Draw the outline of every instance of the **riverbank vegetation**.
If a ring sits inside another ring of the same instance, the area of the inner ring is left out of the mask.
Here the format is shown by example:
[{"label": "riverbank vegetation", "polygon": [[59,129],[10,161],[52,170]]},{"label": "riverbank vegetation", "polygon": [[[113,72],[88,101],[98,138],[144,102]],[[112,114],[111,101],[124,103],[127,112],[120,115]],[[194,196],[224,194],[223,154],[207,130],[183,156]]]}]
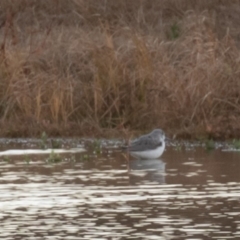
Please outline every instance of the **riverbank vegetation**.
[{"label": "riverbank vegetation", "polygon": [[16,1],[2,0],[0,8],[0,136],[18,137],[23,136],[40,136],[44,131],[50,136],[106,136],[110,134],[126,134],[134,130],[147,131],[159,127],[163,129],[171,136],[182,138],[240,138],[240,30],[239,26],[240,16],[240,1],[204,0],[200,1],[184,0],[112,0],[52,0],[48,1],[38,0],[20,0]]}]

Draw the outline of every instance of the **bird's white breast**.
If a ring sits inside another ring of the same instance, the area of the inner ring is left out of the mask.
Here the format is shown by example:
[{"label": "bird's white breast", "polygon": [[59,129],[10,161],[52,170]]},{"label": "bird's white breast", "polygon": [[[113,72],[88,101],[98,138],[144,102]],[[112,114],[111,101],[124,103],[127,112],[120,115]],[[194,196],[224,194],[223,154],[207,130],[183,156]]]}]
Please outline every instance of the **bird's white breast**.
[{"label": "bird's white breast", "polygon": [[156,148],[156,149],[151,150],[137,151],[130,152],[131,155],[136,158],[147,159],[156,159],[160,157],[163,153],[165,148],[165,142],[163,141],[161,146]]}]

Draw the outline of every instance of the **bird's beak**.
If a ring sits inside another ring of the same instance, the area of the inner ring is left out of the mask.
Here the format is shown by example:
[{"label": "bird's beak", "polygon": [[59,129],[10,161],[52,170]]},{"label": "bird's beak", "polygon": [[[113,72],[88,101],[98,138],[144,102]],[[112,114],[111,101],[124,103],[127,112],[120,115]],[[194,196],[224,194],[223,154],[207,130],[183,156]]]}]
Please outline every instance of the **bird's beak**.
[{"label": "bird's beak", "polygon": [[165,140],[169,142],[171,142],[171,139],[169,137],[165,137]]}]

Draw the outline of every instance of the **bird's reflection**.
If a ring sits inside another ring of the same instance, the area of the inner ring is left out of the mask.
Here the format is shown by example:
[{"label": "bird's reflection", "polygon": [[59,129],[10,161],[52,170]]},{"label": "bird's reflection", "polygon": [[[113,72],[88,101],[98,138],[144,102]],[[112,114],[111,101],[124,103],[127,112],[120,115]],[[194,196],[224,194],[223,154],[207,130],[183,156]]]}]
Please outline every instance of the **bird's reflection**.
[{"label": "bird's reflection", "polygon": [[147,181],[156,182],[163,184],[165,183],[165,162],[159,159],[150,160],[146,160],[137,159],[133,160],[129,160],[129,171],[130,183],[132,184],[136,184],[143,180]]}]

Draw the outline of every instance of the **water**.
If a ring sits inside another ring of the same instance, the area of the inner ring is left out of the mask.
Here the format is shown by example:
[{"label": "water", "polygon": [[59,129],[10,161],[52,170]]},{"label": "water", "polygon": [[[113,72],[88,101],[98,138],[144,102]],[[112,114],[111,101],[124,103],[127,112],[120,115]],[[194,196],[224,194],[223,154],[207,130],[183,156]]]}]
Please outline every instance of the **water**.
[{"label": "water", "polygon": [[[46,162],[46,156],[33,155],[27,161],[25,156],[13,156],[9,159],[1,158],[0,163],[0,239],[12,240],[49,239],[171,239],[186,239],[190,240],[209,239],[240,239],[240,152],[226,151],[219,149],[209,152],[199,147],[181,151],[168,147],[161,160],[144,161],[134,160],[127,161],[125,157],[118,151],[105,149],[102,153],[93,154],[91,150],[89,155],[83,158],[83,153],[63,155],[63,160],[57,163]],[[4,147],[27,147],[23,144],[19,143],[14,145],[10,144]]]}]

